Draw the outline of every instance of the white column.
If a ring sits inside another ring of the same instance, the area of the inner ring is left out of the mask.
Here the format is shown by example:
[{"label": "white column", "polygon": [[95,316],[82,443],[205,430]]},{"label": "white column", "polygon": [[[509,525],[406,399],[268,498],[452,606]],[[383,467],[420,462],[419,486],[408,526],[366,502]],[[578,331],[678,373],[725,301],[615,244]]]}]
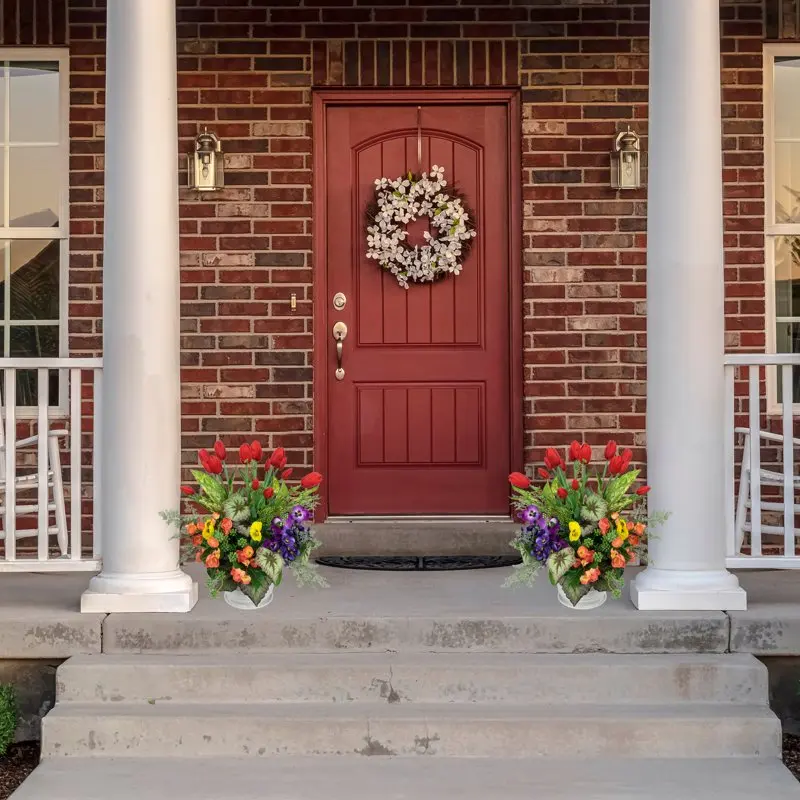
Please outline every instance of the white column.
[{"label": "white column", "polygon": [[740,610],[746,608],[746,596],[736,577],[725,569],[725,504],[734,500],[726,495],[724,476],[724,313],[720,37],[719,0],[651,0],[647,298],[647,449],[650,510],[672,512],[668,522],[655,532],[650,544],[650,566],[633,582],[633,602],[642,610]]},{"label": "white column", "polygon": [[190,611],[197,599],[197,585],[179,569],[179,547],[173,531],[158,517],[161,511],[178,507],[180,467],[179,274],[176,23],[175,0],[107,0],[106,146],[105,155],[105,234],[103,276],[104,400],[100,419],[103,568],[82,598],[82,611],[95,612]]}]

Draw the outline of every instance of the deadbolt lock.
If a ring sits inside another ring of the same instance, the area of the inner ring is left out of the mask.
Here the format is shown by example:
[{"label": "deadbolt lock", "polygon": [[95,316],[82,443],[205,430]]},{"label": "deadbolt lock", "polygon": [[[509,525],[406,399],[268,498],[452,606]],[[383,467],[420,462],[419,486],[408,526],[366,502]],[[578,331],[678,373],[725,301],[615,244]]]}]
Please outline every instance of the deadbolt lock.
[{"label": "deadbolt lock", "polygon": [[335,310],[340,311],[344,309],[346,305],[347,299],[344,293],[339,292],[334,295],[333,301],[333,306]]}]

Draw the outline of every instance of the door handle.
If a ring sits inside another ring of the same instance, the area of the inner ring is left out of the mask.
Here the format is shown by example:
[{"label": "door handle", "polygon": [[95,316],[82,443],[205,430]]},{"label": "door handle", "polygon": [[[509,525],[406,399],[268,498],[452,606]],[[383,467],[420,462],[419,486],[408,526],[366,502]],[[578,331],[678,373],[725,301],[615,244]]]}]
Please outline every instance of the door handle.
[{"label": "door handle", "polygon": [[337,380],[343,380],[345,376],[345,371],[343,367],[343,343],[348,333],[347,325],[344,322],[340,321],[333,326],[333,337],[336,342],[337,364],[337,368],[335,372],[335,376]]}]

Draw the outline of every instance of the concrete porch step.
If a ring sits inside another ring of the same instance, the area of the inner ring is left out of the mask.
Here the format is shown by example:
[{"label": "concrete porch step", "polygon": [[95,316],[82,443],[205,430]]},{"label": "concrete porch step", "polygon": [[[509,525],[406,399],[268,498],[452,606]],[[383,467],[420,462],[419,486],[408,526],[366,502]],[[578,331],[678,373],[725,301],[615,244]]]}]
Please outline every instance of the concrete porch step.
[{"label": "concrete porch step", "polygon": [[624,746],[616,758],[584,761],[539,760],[533,765],[523,760],[418,759],[366,758],[284,758],[278,766],[269,759],[224,759],[199,769],[196,759],[59,759],[44,762],[13,796],[13,800],[138,800],[217,800],[226,796],[241,800],[373,800],[439,800],[456,797],[465,800],[500,798],[504,800],[619,800],[623,798],[649,800],[754,800],[800,800],[800,785],[778,759],[668,760],[624,760]]},{"label": "concrete porch step", "polygon": [[663,704],[703,702],[766,705],[768,701],[767,670],[750,655],[623,655],[601,654],[563,655],[446,653],[281,653],[258,655],[215,654],[179,656],[142,654],[85,656],[72,658],[57,670],[58,703],[99,703],[112,712],[118,703],[201,703],[222,697],[229,703],[258,701],[264,703],[354,703],[386,701],[390,704],[449,703],[492,704],[550,703]]},{"label": "concrete porch step", "polygon": [[[576,758],[619,758],[623,748],[626,758],[669,758],[780,757],[781,747],[780,720],[766,707],[728,704],[636,705],[596,705],[567,703],[556,705],[477,706],[470,704],[312,704],[229,703],[242,697],[233,683],[226,693],[203,704],[154,703],[120,704],[58,703],[43,721],[42,758],[74,756],[208,757],[338,755],[413,755],[498,758],[558,758],[568,751]],[[272,680],[281,681],[281,674],[276,672]]]}]

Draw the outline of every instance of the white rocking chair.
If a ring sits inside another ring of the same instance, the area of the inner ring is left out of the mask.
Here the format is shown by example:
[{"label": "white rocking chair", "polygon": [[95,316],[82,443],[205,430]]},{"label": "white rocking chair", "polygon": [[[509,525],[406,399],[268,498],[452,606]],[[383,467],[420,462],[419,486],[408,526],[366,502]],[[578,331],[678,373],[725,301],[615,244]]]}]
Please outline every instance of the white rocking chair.
[{"label": "white rocking chair", "polygon": [[[68,555],[68,536],[66,510],[63,486],[63,479],[59,446],[59,439],[68,436],[67,429],[49,430],[47,444],[48,462],[46,476],[48,491],[48,524],[50,512],[54,512],[55,526],[48,526],[48,537],[55,533],[62,558]],[[7,492],[5,416],[0,408],[0,542],[6,538],[5,525],[6,497]],[[17,475],[14,482],[17,492],[39,489],[39,470],[32,474]],[[15,509],[17,515],[28,515],[39,514],[39,502],[17,503]],[[15,441],[15,447],[17,451],[39,445],[39,434]],[[39,528],[15,528],[15,540],[39,536]]]},{"label": "white rocking chair", "polygon": [[[745,533],[752,531],[752,525],[748,518],[748,509],[752,509],[751,492],[750,445],[750,428],[736,428],[735,432],[744,436],[744,442],[740,473],[740,481],[735,519],[736,553],[740,553],[744,539]],[[759,472],[761,486],[784,487],[784,473],[761,468]],[[781,445],[785,443],[782,435],[759,430],[760,439],[769,442]],[[761,510],[784,513],[784,503],[761,500]],[[761,525],[762,533],[785,535],[786,519],[783,525]],[[800,487],[800,475],[794,474],[793,479],[795,494]],[[800,439],[792,439],[793,447],[800,447]],[[800,504],[794,503],[793,508],[795,513],[800,513]],[[792,519],[791,526],[795,525]],[[799,532],[795,529],[795,535]]]}]

